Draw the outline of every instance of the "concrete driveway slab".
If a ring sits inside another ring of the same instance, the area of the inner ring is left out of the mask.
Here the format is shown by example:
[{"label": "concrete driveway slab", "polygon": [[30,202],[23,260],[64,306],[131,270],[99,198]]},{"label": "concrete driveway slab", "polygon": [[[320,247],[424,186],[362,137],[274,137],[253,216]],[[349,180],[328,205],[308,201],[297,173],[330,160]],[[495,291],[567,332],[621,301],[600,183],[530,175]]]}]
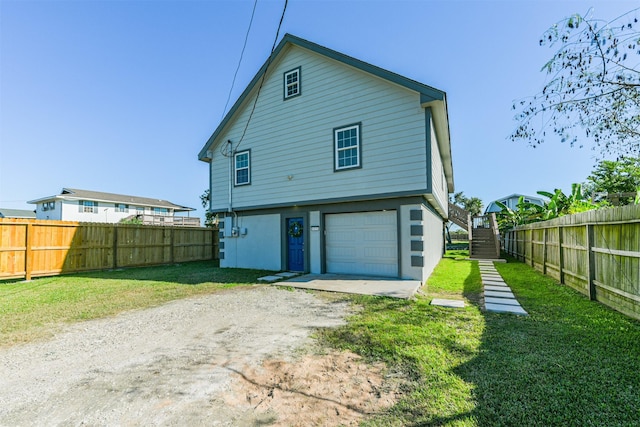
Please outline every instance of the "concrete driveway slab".
[{"label": "concrete driveway slab", "polygon": [[416,280],[406,280],[394,278],[346,275],[338,274],[308,274],[285,281],[275,283],[272,285],[281,286],[289,286],[298,288],[358,294],[382,296],[407,299],[412,297],[421,286],[421,282]]}]

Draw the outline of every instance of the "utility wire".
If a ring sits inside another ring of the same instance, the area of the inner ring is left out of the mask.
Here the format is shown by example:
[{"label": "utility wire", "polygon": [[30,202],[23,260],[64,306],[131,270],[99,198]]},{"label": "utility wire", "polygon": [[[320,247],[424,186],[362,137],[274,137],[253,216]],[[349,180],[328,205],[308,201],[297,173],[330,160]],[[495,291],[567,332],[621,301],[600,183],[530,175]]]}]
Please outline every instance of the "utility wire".
[{"label": "utility wire", "polygon": [[243,57],[246,47],[250,31],[254,17],[257,4],[257,0],[255,0],[253,7],[249,24],[247,29],[243,46],[241,52],[237,67],[234,74],[232,82],[226,102],[223,111],[220,121],[222,121],[225,115],[231,96],[234,87],[238,72],[242,62]]},{"label": "utility wire", "polygon": [[254,113],[260,93],[264,83],[267,73],[270,64],[273,58],[273,53],[275,49],[277,43],[287,7],[288,3],[288,0],[285,1],[279,23],[269,57],[265,66],[262,77],[260,82],[252,108],[246,123],[242,134],[240,139],[231,153],[222,153],[226,156],[232,156],[242,142],[245,136],[250,122]]}]

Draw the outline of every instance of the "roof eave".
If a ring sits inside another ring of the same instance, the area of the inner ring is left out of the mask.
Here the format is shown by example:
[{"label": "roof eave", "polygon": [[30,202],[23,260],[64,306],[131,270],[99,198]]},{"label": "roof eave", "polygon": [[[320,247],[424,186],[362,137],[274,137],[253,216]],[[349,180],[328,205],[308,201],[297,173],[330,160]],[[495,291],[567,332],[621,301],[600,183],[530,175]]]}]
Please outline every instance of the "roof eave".
[{"label": "roof eave", "polygon": [[431,108],[434,125],[437,138],[438,146],[443,163],[448,192],[452,194],[455,190],[453,174],[453,168],[449,126],[446,96],[443,96],[442,99],[427,100],[427,102],[422,102],[421,106],[424,108]]},{"label": "roof eave", "polygon": [[[438,101],[444,102],[444,120],[447,121],[446,126],[448,136],[448,122],[446,108],[446,96],[444,92],[432,87],[387,70],[309,41],[286,33],[279,44],[262,66],[207,141],[199,153],[198,157],[200,161],[211,162],[212,158],[212,148],[215,144],[218,137],[252,91],[268,67],[281,53],[287,44],[298,46],[366,72],[414,91],[420,94],[421,104]],[[449,191],[453,191],[453,184],[452,167],[450,167],[448,178]]]}]

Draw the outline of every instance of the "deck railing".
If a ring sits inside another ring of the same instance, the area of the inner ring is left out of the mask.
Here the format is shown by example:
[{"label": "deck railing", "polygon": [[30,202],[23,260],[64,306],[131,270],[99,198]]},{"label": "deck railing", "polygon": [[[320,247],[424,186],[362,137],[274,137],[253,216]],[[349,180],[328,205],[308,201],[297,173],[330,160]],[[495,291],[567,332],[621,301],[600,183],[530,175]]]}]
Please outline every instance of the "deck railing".
[{"label": "deck railing", "polygon": [[137,215],[136,218],[140,219],[143,225],[170,226],[200,227],[200,218],[196,217],[168,216],[154,215]]}]

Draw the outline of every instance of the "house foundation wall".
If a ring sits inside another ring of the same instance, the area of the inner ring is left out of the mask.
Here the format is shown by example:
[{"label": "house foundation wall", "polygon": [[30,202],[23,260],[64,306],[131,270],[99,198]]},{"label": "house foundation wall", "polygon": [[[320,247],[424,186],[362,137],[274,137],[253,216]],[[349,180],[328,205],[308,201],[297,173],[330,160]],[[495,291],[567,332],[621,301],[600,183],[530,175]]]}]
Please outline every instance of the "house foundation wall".
[{"label": "house foundation wall", "polygon": [[326,273],[326,255],[325,216],[329,214],[372,211],[388,209],[397,211],[398,278],[425,281],[429,276],[442,257],[444,244],[443,219],[424,203],[401,204],[398,200],[374,204],[340,204],[320,205],[304,209],[297,208],[268,213],[262,213],[258,211],[246,212],[224,218],[221,230],[220,265],[226,267],[250,268],[282,271],[287,269],[287,260],[286,219],[290,217],[304,217],[305,255],[305,272],[319,274]]},{"label": "house foundation wall", "polygon": [[266,215],[244,216],[231,216],[224,218],[223,225],[220,230],[220,267],[226,267],[260,269],[277,271],[281,269],[280,214],[268,214]]},{"label": "house foundation wall", "polygon": [[399,239],[401,246],[401,257],[400,262],[402,278],[415,280],[426,281],[442,257],[444,240],[442,219],[422,204],[402,205],[400,211],[400,222]]}]

